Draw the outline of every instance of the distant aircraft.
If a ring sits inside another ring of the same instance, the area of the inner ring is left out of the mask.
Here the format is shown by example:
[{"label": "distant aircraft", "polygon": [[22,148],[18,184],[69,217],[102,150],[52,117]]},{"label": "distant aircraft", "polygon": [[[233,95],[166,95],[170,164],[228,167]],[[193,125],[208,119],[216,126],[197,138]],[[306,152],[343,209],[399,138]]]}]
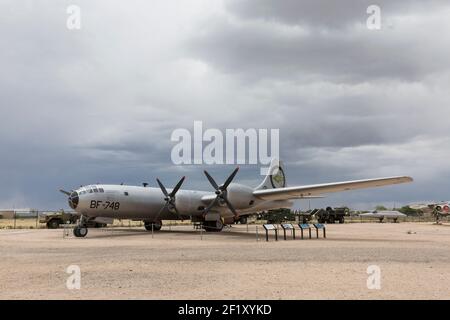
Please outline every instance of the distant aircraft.
[{"label": "distant aircraft", "polygon": [[364,217],[380,219],[379,220],[381,224],[385,218],[388,219],[393,219],[394,223],[398,223],[398,218],[402,217],[406,217],[406,215],[397,211],[379,211],[375,210],[375,211],[369,213],[365,213],[359,214],[360,217]]},{"label": "distant aircraft", "polygon": [[432,202],[416,204],[413,204],[409,206],[410,208],[424,212],[430,213],[434,215],[436,219],[436,223],[440,223],[441,217],[445,217],[450,215],[450,202],[448,201],[443,201],[441,202]]},{"label": "distant aircraft", "polygon": [[409,207],[416,210],[426,211],[431,212],[435,210],[440,213],[440,214],[445,216],[450,214],[450,202],[448,201],[444,201],[440,202],[430,202],[410,205]]},{"label": "distant aircraft", "polygon": [[224,224],[230,224],[240,219],[256,212],[265,211],[270,209],[289,208],[293,205],[293,200],[320,197],[323,193],[327,193],[360,189],[412,182],[412,177],[402,176],[299,186],[286,187],[285,173],[282,164],[275,158],[271,163],[269,171],[260,185],[255,188],[232,182],[238,172],[239,168],[235,169],[222,185],[218,184],[208,172],[204,171],[205,176],[214,188],[214,192],[190,190],[180,190],[185,178],[183,176],[173,189],[166,189],[160,180],[156,179],[159,188],[121,185],[105,185],[101,184],[85,186],[71,192],[59,190],[68,196],[69,206],[81,215],[78,224],[74,229],[74,236],[79,237],[84,237],[88,234],[87,222],[92,220],[103,223],[112,223],[114,219],[123,219],[142,220],[147,230],[161,230],[162,220],[189,220],[201,223],[206,231],[222,231]]}]

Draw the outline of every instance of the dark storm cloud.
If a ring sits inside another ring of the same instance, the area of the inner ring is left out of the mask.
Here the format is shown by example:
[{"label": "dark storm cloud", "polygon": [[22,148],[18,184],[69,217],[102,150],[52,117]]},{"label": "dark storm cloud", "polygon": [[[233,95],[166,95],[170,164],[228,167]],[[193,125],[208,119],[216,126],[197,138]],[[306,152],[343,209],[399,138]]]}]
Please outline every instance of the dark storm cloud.
[{"label": "dark storm cloud", "polygon": [[[315,1],[248,1],[229,6],[232,19],[226,16],[205,22],[205,29],[199,32],[191,47],[194,52],[220,70],[227,73],[232,72],[253,81],[263,78],[271,78],[292,79],[296,81],[329,80],[337,82],[359,82],[374,79],[394,78],[409,81],[417,81],[430,74],[440,71],[447,66],[446,62],[449,55],[450,45],[447,38],[442,39],[443,43],[429,37],[428,30],[416,18],[409,10],[401,20],[403,6],[395,5],[398,11],[389,11],[390,4],[382,5],[382,11],[386,16],[382,29],[377,31],[367,29],[365,23],[368,16],[364,10],[368,7],[362,4],[356,6],[344,5],[339,1],[332,2],[331,8]],[[423,4],[430,13],[437,9],[437,2]],[[345,24],[347,28],[319,28],[329,27],[328,23],[337,24]],[[406,2],[405,8],[415,7],[416,3]],[[262,20],[255,20],[260,11],[267,12],[261,15]],[[358,11],[360,19],[357,25],[354,17]],[[314,19],[320,13],[325,14],[319,19]],[[316,13],[309,16],[310,11]],[[254,9],[247,12],[246,8]],[[268,9],[274,7],[273,11]]]},{"label": "dark storm cloud", "polygon": [[232,0],[227,2],[226,8],[231,12],[245,19],[261,19],[272,20],[280,23],[292,25],[302,25],[320,28],[337,28],[350,26],[355,23],[365,24],[367,18],[366,11],[370,5],[377,5],[382,8],[383,13],[390,15],[415,13],[420,11],[433,9],[439,6],[449,4],[444,0],[433,0],[429,1],[411,0],[394,1],[390,0],[380,0],[376,1],[366,0],[342,0],[338,1],[318,0],[284,0],[280,1],[260,0]]}]

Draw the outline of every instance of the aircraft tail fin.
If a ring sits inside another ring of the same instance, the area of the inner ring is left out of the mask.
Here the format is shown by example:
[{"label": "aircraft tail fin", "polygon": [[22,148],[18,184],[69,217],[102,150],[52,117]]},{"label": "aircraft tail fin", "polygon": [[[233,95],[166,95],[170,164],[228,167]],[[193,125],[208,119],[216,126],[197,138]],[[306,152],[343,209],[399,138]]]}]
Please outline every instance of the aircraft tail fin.
[{"label": "aircraft tail fin", "polygon": [[279,159],[272,159],[270,166],[267,170],[266,176],[262,182],[259,186],[254,189],[256,190],[268,189],[281,188],[286,187],[286,179],[282,164]]}]

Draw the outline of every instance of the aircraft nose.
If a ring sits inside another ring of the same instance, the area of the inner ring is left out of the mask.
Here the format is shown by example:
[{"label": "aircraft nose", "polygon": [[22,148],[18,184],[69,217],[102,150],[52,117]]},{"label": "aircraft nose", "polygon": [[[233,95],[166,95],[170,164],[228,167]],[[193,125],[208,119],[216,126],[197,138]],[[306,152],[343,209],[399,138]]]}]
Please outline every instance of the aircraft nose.
[{"label": "aircraft nose", "polygon": [[71,193],[68,199],[69,205],[71,208],[75,210],[77,208],[79,201],[79,196],[77,192],[75,191]]}]

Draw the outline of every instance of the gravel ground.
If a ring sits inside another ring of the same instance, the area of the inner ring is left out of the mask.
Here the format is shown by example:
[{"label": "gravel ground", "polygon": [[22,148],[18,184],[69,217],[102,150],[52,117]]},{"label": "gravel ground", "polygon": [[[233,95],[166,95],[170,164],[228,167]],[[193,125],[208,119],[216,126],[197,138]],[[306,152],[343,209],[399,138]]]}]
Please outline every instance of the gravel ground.
[{"label": "gravel ground", "polygon": [[[327,231],[328,239],[264,241],[262,227],[259,227],[260,242],[256,241],[255,226],[235,226],[221,233],[203,233],[203,241],[199,232],[187,226],[172,227],[170,231],[166,228],[154,235],[140,228],[108,230],[90,229],[87,238],[63,238],[63,230],[0,230],[0,299],[450,299],[450,226],[427,223],[414,223],[386,224],[368,223],[360,224],[329,225]],[[70,265],[78,265],[81,271],[81,290],[68,290],[65,284],[69,275],[65,269]],[[380,290],[367,288],[367,267],[375,264],[381,269],[381,286]]]}]

